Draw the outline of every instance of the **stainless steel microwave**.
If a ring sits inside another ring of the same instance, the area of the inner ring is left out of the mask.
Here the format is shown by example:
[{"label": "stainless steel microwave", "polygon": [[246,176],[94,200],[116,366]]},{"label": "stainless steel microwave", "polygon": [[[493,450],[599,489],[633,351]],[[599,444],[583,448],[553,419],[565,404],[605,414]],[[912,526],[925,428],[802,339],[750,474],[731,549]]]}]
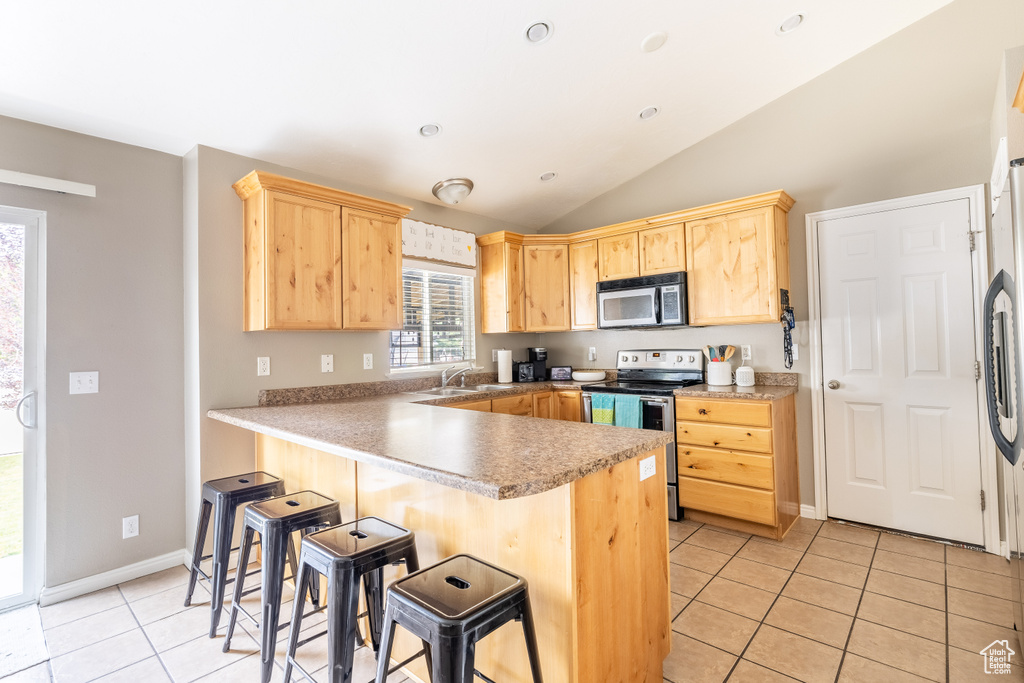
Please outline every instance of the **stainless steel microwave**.
[{"label": "stainless steel microwave", "polygon": [[686,273],[678,272],[659,275],[608,281],[597,282],[598,327],[602,329],[629,327],[661,327],[686,325],[688,321],[687,308]]}]

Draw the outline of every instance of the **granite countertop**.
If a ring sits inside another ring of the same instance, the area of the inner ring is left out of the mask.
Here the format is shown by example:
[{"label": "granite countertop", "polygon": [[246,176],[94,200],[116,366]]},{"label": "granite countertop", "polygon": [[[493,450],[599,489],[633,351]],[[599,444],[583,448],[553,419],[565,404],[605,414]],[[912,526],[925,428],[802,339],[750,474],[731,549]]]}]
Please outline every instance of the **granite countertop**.
[{"label": "granite countertop", "polygon": [[671,433],[447,408],[443,404],[492,398],[551,387],[579,387],[580,383],[549,382],[520,385],[504,390],[435,398],[403,393],[357,397],[330,401],[209,410],[210,418],[309,447],[493,499],[519,498],[553,489],[670,443],[674,439]]},{"label": "granite countertop", "polygon": [[783,398],[797,392],[799,387],[792,385],[774,385],[756,384],[752,386],[721,386],[701,384],[679,389],[674,392],[676,396],[698,398],[728,399],[765,400],[774,400]]}]

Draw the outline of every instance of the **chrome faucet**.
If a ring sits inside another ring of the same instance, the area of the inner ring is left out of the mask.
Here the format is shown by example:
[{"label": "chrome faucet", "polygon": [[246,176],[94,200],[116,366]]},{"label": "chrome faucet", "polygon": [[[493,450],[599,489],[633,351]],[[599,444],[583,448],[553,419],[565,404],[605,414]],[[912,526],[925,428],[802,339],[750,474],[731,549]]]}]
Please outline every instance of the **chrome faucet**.
[{"label": "chrome faucet", "polygon": [[449,376],[447,373],[456,367],[454,365],[442,371],[441,380],[441,388],[448,387],[448,383],[458,376],[462,375],[461,386],[465,386],[465,373],[473,369],[471,365],[455,372]]}]

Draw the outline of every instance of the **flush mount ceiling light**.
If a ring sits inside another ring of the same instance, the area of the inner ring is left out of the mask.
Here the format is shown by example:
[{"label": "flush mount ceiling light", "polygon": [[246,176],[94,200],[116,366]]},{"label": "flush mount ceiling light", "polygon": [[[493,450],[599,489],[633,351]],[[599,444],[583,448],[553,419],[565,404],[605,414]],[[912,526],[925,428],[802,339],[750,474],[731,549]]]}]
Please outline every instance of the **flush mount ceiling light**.
[{"label": "flush mount ceiling light", "polygon": [[654,117],[659,113],[659,108],[651,106],[644,109],[639,113],[639,118],[642,120],[648,120]]},{"label": "flush mount ceiling light", "polygon": [[441,133],[442,129],[440,125],[435,123],[431,123],[423,126],[419,128],[419,134],[424,137],[432,137],[437,135]]},{"label": "flush mount ceiling light", "polygon": [[547,182],[553,180],[558,175],[554,172],[546,172],[539,176],[539,179],[543,182]]},{"label": "flush mount ceiling light", "polygon": [[641,43],[641,48],[643,52],[652,52],[657,50],[663,46],[667,40],[668,37],[666,33],[662,32],[656,32],[645,37]]},{"label": "flush mount ceiling light", "polygon": [[452,205],[456,205],[466,198],[471,192],[474,186],[473,182],[466,178],[453,178],[438,182],[433,188],[432,192],[438,199],[447,204]]},{"label": "flush mount ceiling light", "polygon": [[806,17],[805,13],[799,12],[789,17],[779,24],[775,31],[776,35],[783,36],[797,29],[804,21]]},{"label": "flush mount ceiling light", "polygon": [[525,33],[525,37],[528,42],[536,44],[544,42],[549,39],[553,31],[553,27],[551,23],[547,22],[536,22],[527,27]]}]

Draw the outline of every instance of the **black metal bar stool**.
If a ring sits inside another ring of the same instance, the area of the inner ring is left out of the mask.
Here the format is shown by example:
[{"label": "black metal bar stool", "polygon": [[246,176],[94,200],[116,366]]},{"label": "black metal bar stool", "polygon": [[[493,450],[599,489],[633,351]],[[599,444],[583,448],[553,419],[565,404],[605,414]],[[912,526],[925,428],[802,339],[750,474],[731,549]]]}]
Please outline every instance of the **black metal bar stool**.
[{"label": "black metal bar stool", "polygon": [[460,554],[392,583],[388,589],[380,653],[378,659],[376,683],[385,683],[396,626],[400,625],[430,645],[431,683],[471,683],[475,674],[489,680],[474,669],[475,643],[512,619],[521,620],[534,683],[542,683],[538,651],[526,580],[470,555]]},{"label": "black metal bar stool", "polygon": [[[202,491],[202,501],[191,564],[191,569],[184,606],[190,606],[197,579],[200,575],[209,582],[211,590],[211,621],[209,637],[213,638],[219,625],[226,587],[229,582],[227,576],[231,551],[237,550],[231,546],[237,508],[242,505],[285,494],[284,480],[265,472],[259,471],[205,482]],[[212,554],[203,556],[203,552],[212,512],[214,536]],[[201,562],[213,558],[210,576],[206,575],[200,567]]]},{"label": "black metal bar stool", "polygon": [[[337,501],[312,491],[302,491],[297,493],[272,498],[250,505],[244,512],[244,530],[229,621],[223,651],[228,651],[239,611],[260,628],[261,642],[262,682],[267,683],[272,675],[276,635],[286,625],[279,625],[279,620],[286,559],[292,568],[293,577],[298,577],[291,534],[296,531],[306,534],[341,523],[340,507]],[[255,533],[260,533],[263,554],[260,589],[244,590],[244,568],[248,563]],[[241,598],[261,589],[261,617],[258,621],[240,606]],[[309,588],[314,605],[318,603],[318,587],[310,584]],[[304,601],[305,593],[297,589],[294,598],[299,604]]]},{"label": "black metal bar stool", "polygon": [[305,536],[302,540],[295,594],[302,595],[311,582],[318,582],[320,574],[326,576],[328,589],[326,600],[327,630],[299,641],[304,604],[296,599],[294,603],[284,673],[284,682],[290,681],[293,666],[308,679],[313,679],[295,660],[296,649],[325,634],[328,638],[328,682],[333,683],[350,683],[352,679],[355,643],[358,637],[356,624],[361,578],[366,598],[371,643],[376,656],[379,648],[383,611],[383,571],[386,566],[404,562],[411,573],[419,569],[414,533],[376,517],[370,516]]}]

